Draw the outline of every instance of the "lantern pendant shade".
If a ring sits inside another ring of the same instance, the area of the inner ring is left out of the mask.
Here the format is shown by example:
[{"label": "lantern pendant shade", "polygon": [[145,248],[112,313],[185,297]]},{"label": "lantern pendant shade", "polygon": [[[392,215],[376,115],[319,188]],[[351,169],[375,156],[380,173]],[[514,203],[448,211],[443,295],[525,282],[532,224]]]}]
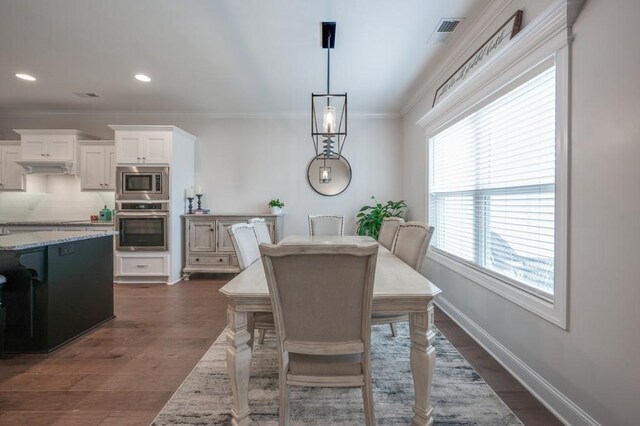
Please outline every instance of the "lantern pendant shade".
[{"label": "lantern pendant shade", "polygon": [[[316,151],[316,156],[341,156],[342,148],[347,135],[347,93],[342,94],[312,94],[312,129],[311,134]],[[327,141],[331,148],[329,153],[326,152]]]}]

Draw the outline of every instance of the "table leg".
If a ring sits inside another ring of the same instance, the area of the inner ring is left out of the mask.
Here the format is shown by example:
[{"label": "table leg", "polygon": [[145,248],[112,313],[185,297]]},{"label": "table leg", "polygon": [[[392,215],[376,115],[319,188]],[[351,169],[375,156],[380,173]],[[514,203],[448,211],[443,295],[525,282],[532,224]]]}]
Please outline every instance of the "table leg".
[{"label": "table leg", "polygon": [[412,425],[427,426],[433,425],[433,408],[431,402],[431,390],[436,356],[434,347],[432,345],[435,339],[435,334],[432,329],[433,327],[433,306],[430,302],[428,312],[410,313],[410,326],[411,346],[410,359],[415,391],[415,403],[413,407],[414,416]]},{"label": "table leg", "polygon": [[227,334],[227,359],[228,369],[232,390],[232,425],[237,426],[249,425],[251,421],[249,417],[250,411],[248,404],[248,397],[250,370],[252,352],[249,343],[251,339],[248,329],[248,313],[236,311],[230,304],[227,310],[228,325]]}]

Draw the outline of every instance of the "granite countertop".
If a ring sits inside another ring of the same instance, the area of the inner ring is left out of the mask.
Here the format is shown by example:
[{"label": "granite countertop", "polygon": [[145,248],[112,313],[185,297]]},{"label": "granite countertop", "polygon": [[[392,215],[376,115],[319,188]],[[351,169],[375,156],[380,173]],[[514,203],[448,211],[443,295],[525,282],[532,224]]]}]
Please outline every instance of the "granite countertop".
[{"label": "granite countertop", "polygon": [[111,221],[107,222],[102,222],[86,220],[65,221],[63,220],[53,220],[45,221],[47,220],[21,221],[10,221],[0,221],[0,226],[88,226],[114,226],[114,222]]},{"label": "granite countertop", "polygon": [[35,248],[87,239],[96,238],[107,236],[112,236],[117,233],[113,231],[39,231],[35,232],[29,232],[7,235],[0,235],[0,251],[5,250],[21,250]]}]

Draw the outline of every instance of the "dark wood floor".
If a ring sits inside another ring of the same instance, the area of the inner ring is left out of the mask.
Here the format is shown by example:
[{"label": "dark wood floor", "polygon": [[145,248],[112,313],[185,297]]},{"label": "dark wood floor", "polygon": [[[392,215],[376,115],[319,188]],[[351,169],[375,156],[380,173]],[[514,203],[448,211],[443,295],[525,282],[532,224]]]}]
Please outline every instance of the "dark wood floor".
[{"label": "dark wood floor", "polygon": [[[148,425],[210,346],[226,325],[226,302],[217,290],[231,277],[222,275],[215,278],[197,278],[174,286],[154,285],[120,285],[115,288],[117,318],[49,355],[7,355],[0,362],[0,425]],[[444,314],[437,312],[436,324],[524,423],[534,425],[561,424],[497,363]]]}]

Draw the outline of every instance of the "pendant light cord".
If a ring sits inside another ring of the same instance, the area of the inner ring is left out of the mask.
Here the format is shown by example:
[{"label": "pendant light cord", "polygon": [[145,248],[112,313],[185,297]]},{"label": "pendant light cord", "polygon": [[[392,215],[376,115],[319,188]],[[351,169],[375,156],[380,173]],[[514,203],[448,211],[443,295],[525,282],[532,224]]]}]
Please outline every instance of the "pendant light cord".
[{"label": "pendant light cord", "polygon": [[[330,91],[330,60],[331,40],[331,36],[329,33],[327,43],[327,92],[328,96],[331,92]],[[327,98],[327,105],[329,105],[329,98]]]}]

